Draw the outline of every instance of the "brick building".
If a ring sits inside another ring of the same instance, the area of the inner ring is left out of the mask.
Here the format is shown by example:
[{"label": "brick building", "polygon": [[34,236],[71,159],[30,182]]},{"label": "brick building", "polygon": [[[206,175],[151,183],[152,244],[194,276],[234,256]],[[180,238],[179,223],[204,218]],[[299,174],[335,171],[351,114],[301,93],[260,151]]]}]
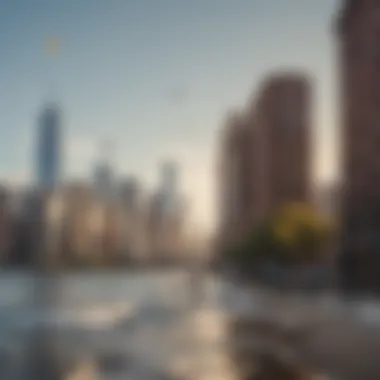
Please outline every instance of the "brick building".
[{"label": "brick building", "polygon": [[[380,167],[378,160],[380,149],[380,114],[379,110],[380,96],[380,1],[366,0],[343,1],[336,25],[339,54],[342,128],[341,132],[342,144],[342,175],[341,244],[344,267],[352,281],[355,277],[362,285],[367,286],[378,278],[380,261],[378,253],[380,246]],[[376,267],[376,273],[371,272]],[[370,273],[374,274],[371,279]]]},{"label": "brick building", "polygon": [[220,157],[218,172],[219,182],[220,220],[218,245],[222,246],[226,244],[230,244],[238,240],[251,227],[254,220],[255,212],[255,184],[254,161],[254,123],[249,114],[230,113],[227,119],[225,127],[222,131]]},{"label": "brick building", "polygon": [[373,213],[380,205],[380,167],[377,161],[380,150],[380,116],[379,112],[380,90],[380,33],[380,19],[378,15],[380,11],[380,2],[376,1],[360,0],[362,1],[345,1],[339,19],[338,28],[341,80],[342,110],[342,121],[343,161],[342,165],[344,189],[343,198],[343,208],[345,229],[357,231],[360,227],[367,231],[371,224],[378,222],[378,218]]},{"label": "brick building", "polygon": [[257,99],[250,103],[244,113],[230,113],[222,132],[219,167],[220,224],[217,245],[217,250],[239,241],[255,225],[271,215],[284,202],[309,202],[311,197],[311,91],[309,79],[303,74],[284,72],[269,77],[261,86]]},{"label": "brick building", "polygon": [[292,201],[306,202],[310,201],[311,173],[311,87],[308,78],[302,74],[284,72],[269,77],[262,85],[256,102],[255,121],[256,119],[255,137],[257,142],[255,152],[256,177],[257,189],[257,214],[260,219],[264,218],[274,212],[282,203]]}]

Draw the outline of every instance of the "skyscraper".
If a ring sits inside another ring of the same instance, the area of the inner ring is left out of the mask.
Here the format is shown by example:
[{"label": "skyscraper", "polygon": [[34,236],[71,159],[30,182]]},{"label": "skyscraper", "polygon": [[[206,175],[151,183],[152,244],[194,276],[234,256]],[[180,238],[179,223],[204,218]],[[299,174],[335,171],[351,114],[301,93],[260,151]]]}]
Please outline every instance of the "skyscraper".
[{"label": "skyscraper", "polygon": [[310,162],[311,115],[310,108],[310,84],[307,76],[297,72],[281,72],[267,78],[263,84],[257,98],[254,102],[249,103],[247,109],[241,113],[234,113],[229,116],[222,137],[219,167],[220,191],[220,222],[217,246],[218,250],[226,248],[230,245],[238,244],[253,227],[272,215],[284,202],[310,202],[311,171]]},{"label": "skyscraper", "polygon": [[343,272],[347,275],[348,285],[371,287],[375,284],[379,289],[380,239],[380,168],[379,164],[380,132],[379,104],[380,94],[380,63],[379,59],[380,51],[379,38],[380,20],[378,16],[380,9],[380,1],[356,0],[346,1],[341,2],[341,11],[336,24],[338,41],[339,56],[342,132],[342,160],[341,245]]},{"label": "skyscraper", "polygon": [[220,212],[220,220],[218,244],[222,247],[234,243],[238,240],[251,228],[254,221],[255,213],[255,180],[254,155],[255,151],[254,142],[254,134],[253,121],[250,113],[237,113],[233,112],[228,116],[222,136],[219,166]]},{"label": "skyscraper", "polygon": [[161,260],[176,260],[182,254],[179,250],[177,242],[181,240],[182,236],[184,221],[184,200],[178,189],[178,171],[176,162],[166,161],[161,165],[161,175],[159,187],[153,195],[150,206],[149,228],[150,232],[152,250],[153,254]]},{"label": "skyscraper", "polygon": [[256,143],[255,156],[257,179],[258,212],[261,217],[265,217],[276,211],[278,207],[285,202],[310,202],[311,172],[311,153],[310,149],[311,137],[311,88],[309,78],[300,72],[279,72],[267,78],[263,84],[256,103]]},{"label": "skyscraper", "polygon": [[59,183],[61,171],[61,141],[60,118],[59,108],[56,105],[52,104],[44,108],[39,120],[39,126],[37,148],[37,185],[41,188],[50,190],[55,188]]},{"label": "skyscraper", "polygon": [[178,172],[177,166],[175,162],[167,161],[162,164],[161,171],[161,186],[160,190],[163,210],[164,214],[175,212],[176,205],[178,196],[177,192]]},{"label": "skyscraper", "polygon": [[114,201],[115,193],[115,177],[113,167],[111,160],[111,156],[115,149],[111,141],[107,140],[102,140],[99,147],[100,151],[100,157],[98,162],[95,167],[94,172],[94,187],[95,193],[99,200],[106,202],[110,202]]},{"label": "skyscraper", "polygon": [[96,165],[94,172],[94,189],[97,196],[101,201],[105,201],[107,202],[113,200],[114,190],[114,174],[112,168],[109,163],[104,161]]},{"label": "skyscraper", "polygon": [[380,1],[358,1],[343,1],[342,10],[338,24],[338,29],[341,77],[342,110],[342,151],[343,197],[342,201],[343,211],[343,221],[346,225],[347,238],[360,229],[367,231],[376,224],[380,224],[380,214],[376,217],[373,213],[380,208],[380,167],[378,163],[380,143],[380,126],[379,109],[380,87],[380,68],[379,61],[380,47],[378,38],[380,25],[380,19],[376,16],[380,10]]},{"label": "skyscraper", "polygon": [[123,205],[130,211],[134,211],[139,206],[140,196],[140,185],[137,179],[133,177],[129,177],[122,180],[119,187],[119,197]]},{"label": "skyscraper", "polygon": [[119,187],[119,194],[120,207],[122,211],[123,221],[123,227],[124,253],[130,258],[135,259],[142,259],[145,255],[144,245],[147,238],[145,228],[145,224],[141,186],[137,178],[130,176],[122,180]]}]

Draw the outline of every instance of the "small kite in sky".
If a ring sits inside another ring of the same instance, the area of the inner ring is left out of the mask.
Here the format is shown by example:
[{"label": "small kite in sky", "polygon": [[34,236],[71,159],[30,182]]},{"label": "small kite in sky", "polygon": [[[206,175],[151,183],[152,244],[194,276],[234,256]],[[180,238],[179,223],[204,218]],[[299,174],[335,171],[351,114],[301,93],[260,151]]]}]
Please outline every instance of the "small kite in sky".
[{"label": "small kite in sky", "polygon": [[51,38],[47,38],[46,41],[45,48],[47,53],[51,56],[57,56],[60,52],[61,42],[59,38],[53,37],[49,37]]}]

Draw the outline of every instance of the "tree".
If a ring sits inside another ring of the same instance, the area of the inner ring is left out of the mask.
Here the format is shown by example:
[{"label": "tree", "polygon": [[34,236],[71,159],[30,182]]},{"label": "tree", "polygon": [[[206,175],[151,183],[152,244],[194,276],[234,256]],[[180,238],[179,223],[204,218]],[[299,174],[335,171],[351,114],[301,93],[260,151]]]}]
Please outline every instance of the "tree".
[{"label": "tree", "polygon": [[311,205],[302,203],[289,203],[284,205],[271,217],[254,228],[241,240],[239,244],[229,248],[224,253],[224,257],[228,263],[235,265],[246,270],[263,263],[273,262],[281,264],[295,264],[309,262],[319,258],[323,254],[324,249],[330,238],[333,231],[331,224],[316,211]]},{"label": "tree", "polygon": [[274,229],[275,237],[284,260],[288,262],[295,263],[309,261],[317,259],[322,253],[332,234],[333,230],[331,223],[316,211],[311,205],[303,203],[289,203],[280,208],[274,219]]},{"label": "tree", "polygon": [[277,242],[276,242],[273,228],[273,224],[271,220],[267,220],[258,226],[254,226],[239,242],[225,248],[222,254],[223,261],[227,264],[232,265],[244,271],[249,271],[263,261],[273,260],[277,255]]}]

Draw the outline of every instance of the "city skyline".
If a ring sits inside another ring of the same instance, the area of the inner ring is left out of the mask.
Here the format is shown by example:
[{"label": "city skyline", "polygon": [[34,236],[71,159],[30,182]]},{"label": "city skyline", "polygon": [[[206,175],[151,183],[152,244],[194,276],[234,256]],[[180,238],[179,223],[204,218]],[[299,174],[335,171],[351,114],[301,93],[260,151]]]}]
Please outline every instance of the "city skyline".
[{"label": "city skyline", "polygon": [[62,139],[61,135],[60,114],[60,110],[54,105],[47,105],[43,110],[39,119],[37,129],[38,129],[36,143],[36,178],[38,186],[47,189],[56,189],[61,180],[62,153],[61,150]]},{"label": "city skyline", "polygon": [[[184,192],[189,196],[195,219],[207,229],[214,226],[215,218],[213,162],[218,131],[228,109],[242,105],[249,94],[255,94],[263,76],[283,68],[297,68],[312,73],[317,93],[314,125],[318,132],[315,141],[318,153],[317,166],[318,178],[329,179],[336,175],[334,149],[335,107],[332,53],[335,43],[330,25],[339,2],[330,0],[317,4],[310,0],[290,0],[286,9],[279,13],[277,1],[217,1],[203,2],[195,1],[190,4],[166,0],[165,6],[147,0],[136,3],[120,2],[105,5],[85,0],[79,2],[69,1],[62,4],[41,2],[23,7],[1,0],[0,47],[5,57],[0,77],[2,83],[0,109],[0,124],[9,131],[2,142],[0,178],[21,182],[29,180],[32,173],[29,164],[32,154],[37,112],[46,101],[52,87],[63,108],[63,126],[67,129],[66,154],[66,177],[91,175],[91,168],[96,158],[98,142],[106,136],[117,142],[116,170],[122,174],[137,174],[150,187],[156,180],[156,163],[164,157],[174,157],[182,167]],[[62,42],[62,55],[53,62],[44,55],[44,40],[51,36],[58,36]]]}]

